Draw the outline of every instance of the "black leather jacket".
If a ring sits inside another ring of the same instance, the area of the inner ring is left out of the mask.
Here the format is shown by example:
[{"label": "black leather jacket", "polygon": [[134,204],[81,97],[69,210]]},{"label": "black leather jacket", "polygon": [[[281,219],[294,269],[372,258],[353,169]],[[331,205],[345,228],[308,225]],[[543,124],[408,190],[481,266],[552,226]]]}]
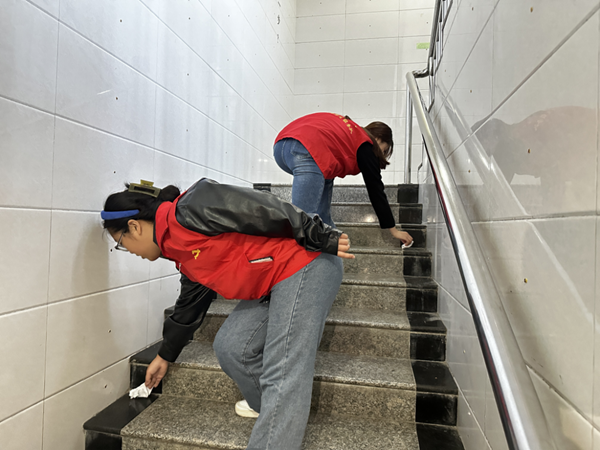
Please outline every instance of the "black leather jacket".
[{"label": "black leather jacket", "polygon": [[[295,239],[298,244],[310,251],[337,254],[340,231],[324,224],[318,216],[311,217],[301,210],[289,203],[281,200],[273,194],[242,187],[221,184],[205,178],[198,181],[180,197],[175,214],[178,222],[187,229],[209,236],[232,232],[251,235],[274,237],[286,237]],[[166,319],[163,328],[163,341],[158,353],[162,358],[170,362],[175,361],[183,348],[189,341],[204,319],[208,309],[217,294],[213,291],[182,274],[180,295],[176,302],[173,314]]]}]

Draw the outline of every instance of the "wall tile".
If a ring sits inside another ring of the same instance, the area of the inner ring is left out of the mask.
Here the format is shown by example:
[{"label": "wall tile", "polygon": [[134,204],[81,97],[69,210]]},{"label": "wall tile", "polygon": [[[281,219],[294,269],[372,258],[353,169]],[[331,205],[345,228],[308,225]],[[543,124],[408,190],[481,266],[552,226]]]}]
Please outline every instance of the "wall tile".
[{"label": "wall tile", "polygon": [[58,24],[56,20],[32,5],[22,0],[7,0],[3,4],[0,14],[0,27],[3,31],[3,37],[0,43],[0,95],[53,113],[55,107],[57,50],[58,42]]},{"label": "wall tile", "polygon": [[425,44],[429,45],[430,39],[430,35],[425,35],[421,36],[417,36],[399,37],[399,55],[398,60],[404,63],[422,63],[424,69],[426,66],[429,51],[428,48],[419,48],[419,44]]},{"label": "wall tile", "polygon": [[298,17],[296,24],[296,43],[330,41],[336,41],[343,40],[345,36],[345,31],[346,15],[334,15],[311,17]]},{"label": "wall tile", "polygon": [[53,191],[53,207],[58,209],[79,210],[101,210],[108,195],[123,190],[125,182],[137,182],[141,179],[151,180],[153,171],[154,150],[70,121],[58,118],[56,122]]},{"label": "wall tile", "polygon": [[402,0],[379,0],[376,2],[360,0],[346,0],[346,13],[350,14],[357,13],[373,12],[388,11],[397,11]]},{"label": "wall tile", "polygon": [[60,19],[62,23],[74,29],[105,50],[138,70],[152,79],[156,77],[156,63],[158,19],[141,3],[137,0],[129,0],[117,2],[101,3],[92,1],[64,0],[60,2]]},{"label": "wall tile", "polygon": [[457,427],[465,450],[491,450],[481,429],[480,425],[477,420],[465,399],[464,396],[459,393],[458,408],[458,420]]},{"label": "wall tile", "polygon": [[489,115],[492,111],[492,76],[493,54],[493,33],[492,20],[486,25],[481,33],[466,62],[458,75],[450,93],[454,106],[462,116],[464,131],[467,135],[477,128],[476,123]]},{"label": "wall tile", "polygon": [[486,437],[490,446],[494,450],[509,450],[506,438],[496,402],[492,389],[491,384],[488,377],[486,381],[486,391],[485,395],[486,399],[485,420],[483,425]]},{"label": "wall tile", "polygon": [[374,92],[391,91],[397,89],[398,69],[398,65],[382,65],[380,66],[364,66],[346,67],[344,70],[344,81],[343,85],[345,93],[356,92]]},{"label": "wall tile", "polygon": [[541,402],[548,425],[549,430],[554,440],[557,449],[590,450],[592,447],[592,428],[591,424],[549,386],[537,373],[530,371],[535,388]]},{"label": "wall tile", "polygon": [[384,64],[395,64],[399,62],[398,55],[398,38],[380,38],[376,39],[363,39],[347,41],[344,42],[345,48],[345,65],[350,66]]},{"label": "wall tile", "polygon": [[2,162],[0,166],[0,204],[4,206],[37,207],[50,207],[52,192],[50,188],[52,181],[53,138],[54,130],[54,117],[35,109],[7,100],[0,98],[0,120],[2,127],[0,134],[0,158]]},{"label": "wall tile", "polygon": [[[593,407],[592,422],[596,428],[600,427],[600,283],[597,282],[600,280],[600,237],[597,235],[600,230],[600,218],[596,217],[596,253],[595,276],[596,281],[595,296],[595,308],[594,317],[595,322],[594,329],[594,357],[593,402]],[[594,437],[594,445],[600,447],[600,441]]]},{"label": "wall tile", "polygon": [[174,305],[178,298],[180,293],[180,276],[178,275],[151,281],[149,284],[149,289],[150,295],[148,301],[148,331],[147,344],[149,345],[162,338],[162,334],[164,321],[164,310],[169,307]]},{"label": "wall tile", "polygon": [[485,418],[486,404],[486,384],[488,377],[480,345],[471,314],[463,305],[467,301],[463,292],[461,303],[450,295],[444,288],[439,288],[438,293],[438,299],[440,315],[447,328],[447,352],[446,359],[452,374],[469,404],[471,409],[482,426]]},{"label": "wall tile", "polygon": [[356,39],[383,38],[390,38],[399,36],[399,31],[398,27],[399,21],[399,15],[398,11],[389,11],[385,12],[364,13],[356,14],[347,14],[345,26],[345,39],[349,40]]},{"label": "wall tile", "polygon": [[296,11],[297,17],[333,15],[340,14],[344,14],[346,11],[346,0],[329,0],[325,1],[321,0],[298,0],[296,3]]},{"label": "wall tile", "polygon": [[297,69],[295,73],[295,94],[301,95],[306,94],[330,94],[343,92],[344,84],[344,67],[337,67],[335,68],[301,69]]},{"label": "wall tile", "polygon": [[305,95],[294,95],[294,117],[296,118],[308,114],[321,111],[330,112],[335,112],[342,111],[343,109],[344,94],[340,93],[336,94],[327,94]]},{"label": "wall tile", "polygon": [[[0,313],[19,310],[47,303],[48,287],[48,273],[50,246],[50,231],[51,215],[50,211],[45,211],[21,209],[0,209],[0,246],[7,255],[13,255],[9,258],[3,258],[0,262]],[[35,279],[35,283],[30,282]]]},{"label": "wall tile", "polygon": [[9,370],[0,370],[0,421],[42,400],[44,396],[44,367],[46,356],[46,327],[47,307],[41,307],[20,312],[0,316],[0,340],[3,344],[0,348],[0,356],[3,361],[18,361],[18,364],[12,364]]},{"label": "wall tile", "polygon": [[[434,8],[435,4],[435,0],[399,0],[399,10],[421,9],[430,8]],[[454,3],[457,4],[461,1],[459,0],[454,0]]]},{"label": "wall tile", "polygon": [[84,448],[84,442],[83,423],[92,417],[127,392],[129,385],[129,362],[127,358],[103,370],[75,385],[47,399],[44,405],[44,450],[80,450]]},{"label": "wall tile", "polygon": [[107,53],[80,37],[62,25],[60,29],[59,62],[57,88],[57,114],[147,145],[154,145],[155,86],[152,82]]},{"label": "wall tile", "polygon": [[43,408],[43,403],[41,402],[0,423],[0,442],[2,442],[3,450],[42,450]]},{"label": "wall tile", "polygon": [[[372,121],[378,120],[390,124],[390,120],[382,120],[385,118],[390,118],[395,116],[396,110],[396,95],[392,92],[377,92],[373,93],[348,93],[343,95],[343,108],[341,112],[344,115],[349,115],[353,120],[357,121],[366,117],[366,121],[360,121],[363,127]],[[405,141],[395,133],[394,138],[395,142],[403,143]]]},{"label": "wall tile", "polygon": [[300,43],[296,45],[296,53],[295,68],[299,69],[319,67],[332,67],[344,65],[344,53],[345,41],[331,41],[329,42],[318,42]]},{"label": "wall tile", "polygon": [[[593,370],[593,341],[594,331],[593,304],[595,249],[588,244],[595,239],[595,218],[564,218],[537,221],[500,222],[475,225],[475,230],[522,352],[527,362],[590,419],[592,412]],[[566,234],[570,235],[568,241],[563,238]]]},{"label": "wall tile", "polygon": [[58,19],[59,13],[59,4],[60,0],[29,0],[34,4],[52,16]]},{"label": "wall tile", "polygon": [[158,89],[157,96],[156,136],[155,141],[156,148],[170,154],[202,164],[207,162],[208,142],[209,117],[163,89]]},{"label": "wall tile", "polygon": [[[520,184],[512,189],[527,212],[532,215],[592,211],[596,210],[597,106],[597,51],[582,43],[598,39],[598,24],[597,17],[585,25],[532,77],[477,132],[478,139],[511,185]],[[577,148],[577,158],[570,158],[563,162],[556,157],[570,148]],[[590,66],[589,70],[572,73],[567,68],[584,62]],[[507,217],[506,211],[498,209],[493,217]],[[558,93],[551,96],[546,95],[549,91]],[[566,83],[567,72],[570,79]]]},{"label": "wall tile", "polygon": [[[542,0],[535,0],[524,3],[519,0],[503,0],[498,3],[494,16],[494,108],[507,97],[510,92],[533,71],[536,66],[555,48],[598,3],[594,0],[580,0],[573,2],[550,2]],[[582,46],[569,49],[574,53],[583,57],[585,52],[594,50],[588,42],[597,42],[597,38],[593,40],[581,40]],[[591,59],[584,59],[586,67],[594,67]],[[545,85],[542,89],[547,93],[549,87]],[[571,72],[564,66],[562,72]],[[579,76],[583,75],[588,71],[583,71]],[[538,39],[542,34],[545,39]],[[560,91],[555,92],[560,98]],[[572,78],[568,84],[574,83]],[[598,28],[596,21],[596,33]],[[536,45],[530,44],[536,41]]]},{"label": "wall tile", "polygon": [[399,36],[403,37],[406,36],[419,36],[431,34],[434,9],[420,9],[418,10],[408,10],[399,12]]},{"label": "wall tile", "polygon": [[144,347],[147,341],[148,309],[149,284],[145,283],[120,289],[50,305],[48,311],[47,355],[45,393],[50,396],[98,372]]},{"label": "wall tile", "polygon": [[149,271],[149,262],[125,252],[113,251],[115,243],[111,237],[103,231],[99,213],[68,212],[52,211],[49,302],[76,297],[147,280]]}]

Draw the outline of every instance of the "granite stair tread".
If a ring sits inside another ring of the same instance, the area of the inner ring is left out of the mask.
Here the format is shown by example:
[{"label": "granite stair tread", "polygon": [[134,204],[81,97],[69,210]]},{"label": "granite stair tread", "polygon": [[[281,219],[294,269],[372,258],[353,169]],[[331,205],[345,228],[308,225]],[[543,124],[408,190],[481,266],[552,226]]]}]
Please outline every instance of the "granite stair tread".
[{"label": "granite stair tread", "polygon": [[[255,420],[240,417],[235,414],[233,404],[189,398],[163,396],[155,402],[125,427],[121,433],[124,439],[124,449],[129,450],[145,448],[167,449],[170,443],[205,449],[216,449],[241,450],[246,448]],[[352,417],[332,415],[311,414],[306,431],[303,450],[357,450],[361,449],[378,450],[418,450],[419,446],[415,423],[385,422],[364,417]],[[153,441],[153,447],[145,447],[143,443],[136,444],[136,440]]]},{"label": "granite stair tread", "polygon": [[[416,386],[410,360],[359,355],[351,355],[339,353],[333,353],[318,351],[314,379],[316,380],[347,384],[395,389],[415,390]],[[211,344],[204,342],[191,341],[184,349],[174,364],[183,367],[206,370],[221,370],[217,359]]]},{"label": "granite stair tread", "polygon": [[403,249],[400,247],[394,247],[390,246],[384,247],[376,247],[356,246],[352,246],[349,253],[356,254],[371,254],[392,255],[396,255],[400,256],[405,255],[410,255],[427,257],[431,257],[431,252],[424,248],[409,248]]},{"label": "granite stair tread", "polygon": [[437,284],[431,277],[409,276],[366,273],[345,273],[343,279],[342,284],[355,285],[383,286],[404,288],[408,287],[426,289],[437,289]]},{"label": "granite stair tread", "polygon": [[[337,325],[359,326],[377,328],[403,330],[410,331],[410,324],[406,314],[387,310],[366,309],[339,307],[333,306],[326,320],[326,324]],[[206,316],[228,316],[237,304],[237,301],[216,299],[211,305]]]}]

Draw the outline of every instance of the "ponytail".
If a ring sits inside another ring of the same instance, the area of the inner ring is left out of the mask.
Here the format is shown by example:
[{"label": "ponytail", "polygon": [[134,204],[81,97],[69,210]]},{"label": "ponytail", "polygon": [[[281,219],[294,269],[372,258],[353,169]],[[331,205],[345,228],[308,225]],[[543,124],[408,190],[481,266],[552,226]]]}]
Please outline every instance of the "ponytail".
[{"label": "ponytail", "polygon": [[126,190],[116,193],[110,195],[105,202],[103,214],[114,212],[132,212],[125,217],[111,218],[106,218],[103,222],[103,227],[113,232],[125,232],[129,229],[128,220],[142,220],[154,223],[157,210],[162,203],[167,201],[172,202],[180,195],[180,190],[176,186],[170,185],[160,190],[153,188],[158,194],[156,197],[140,189],[130,190],[130,184],[126,184]]}]

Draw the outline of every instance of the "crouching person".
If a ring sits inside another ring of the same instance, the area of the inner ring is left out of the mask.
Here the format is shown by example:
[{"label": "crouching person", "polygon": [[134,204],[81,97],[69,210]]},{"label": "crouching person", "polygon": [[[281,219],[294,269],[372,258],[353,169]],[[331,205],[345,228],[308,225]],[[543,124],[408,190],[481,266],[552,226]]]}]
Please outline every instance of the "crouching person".
[{"label": "crouching person", "polygon": [[327,315],[340,287],[343,269],[341,258],[351,258],[348,236],[270,194],[244,188],[219,184],[209,179],[201,179],[181,195],[177,187],[155,188],[151,183],[131,184],[125,191],[108,196],[102,214],[105,227],[117,243],[116,247],[152,261],[162,257],[174,261],[181,274],[181,293],[172,315],[165,321],[162,344],[157,356],[147,369],[146,386],[155,388],[202,322],[217,292],[227,299],[241,299],[216,336],[214,348],[223,370],[235,381],[246,400],[235,406],[239,415],[258,416],[247,449],[300,449],[309,415],[315,360]]}]

